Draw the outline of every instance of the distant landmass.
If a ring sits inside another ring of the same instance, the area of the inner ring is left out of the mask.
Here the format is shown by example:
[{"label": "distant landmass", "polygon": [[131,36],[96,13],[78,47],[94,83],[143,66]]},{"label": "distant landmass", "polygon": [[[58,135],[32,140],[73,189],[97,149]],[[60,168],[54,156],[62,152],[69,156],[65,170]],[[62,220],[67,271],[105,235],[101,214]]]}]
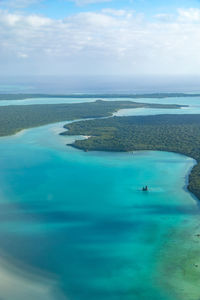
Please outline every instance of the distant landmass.
[{"label": "distant landmass", "polygon": [[199,93],[195,94],[183,93],[153,93],[133,94],[135,93],[127,94],[115,94],[111,93],[101,94],[24,94],[18,93],[20,94],[0,94],[0,101],[3,100],[23,100],[37,98],[128,98],[132,99],[151,98],[156,98],[160,99],[163,98],[184,97],[199,97],[200,95]]}]

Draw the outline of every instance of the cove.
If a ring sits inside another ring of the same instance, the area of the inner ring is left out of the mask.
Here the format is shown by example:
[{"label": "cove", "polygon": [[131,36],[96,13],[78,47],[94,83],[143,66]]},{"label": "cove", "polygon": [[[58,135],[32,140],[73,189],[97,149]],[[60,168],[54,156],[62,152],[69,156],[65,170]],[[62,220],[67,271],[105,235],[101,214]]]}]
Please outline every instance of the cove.
[{"label": "cove", "polygon": [[[195,279],[195,285],[199,287],[198,276],[199,270],[196,266],[198,238],[198,218],[199,210],[196,200],[185,189],[187,173],[195,163],[193,159],[175,153],[157,152],[109,153],[99,152],[85,153],[65,145],[78,137],[62,137],[57,134],[62,131],[63,122],[23,131],[17,135],[0,139],[0,208],[0,247],[2,254],[6,254],[16,266],[23,266],[25,274],[34,272],[34,282],[37,275],[42,277],[49,276],[56,284],[56,289],[51,290],[46,298],[56,300],[64,299],[77,300],[123,300],[168,300],[189,299],[186,291],[190,291]],[[9,294],[9,287],[0,283],[0,287],[5,300],[16,299],[27,300],[26,286],[16,290],[13,285],[13,294]],[[148,185],[151,190],[147,193],[141,192],[142,185]],[[181,276],[181,267],[185,260],[184,269],[190,276]],[[45,299],[44,290],[36,299]],[[192,299],[197,300],[198,291],[197,287]],[[35,295],[30,292],[28,297],[35,300]],[[190,251],[190,257],[188,261],[188,251]]]}]

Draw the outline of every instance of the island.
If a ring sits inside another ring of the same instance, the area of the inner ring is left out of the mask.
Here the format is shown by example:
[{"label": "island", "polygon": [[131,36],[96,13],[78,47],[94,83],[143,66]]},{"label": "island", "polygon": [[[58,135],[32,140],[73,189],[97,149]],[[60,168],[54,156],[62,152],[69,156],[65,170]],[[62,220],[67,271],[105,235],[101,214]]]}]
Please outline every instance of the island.
[{"label": "island", "polygon": [[138,103],[130,101],[106,101],[98,100],[94,102],[83,103],[69,104],[50,104],[28,105],[20,105],[0,106],[0,136],[5,136],[15,134],[21,130],[38,126],[64,121],[68,121],[82,119],[95,118],[99,118],[112,116],[114,112],[116,112],[121,109],[136,108],[147,107],[145,108],[179,109],[184,106],[171,104],[154,104]]}]

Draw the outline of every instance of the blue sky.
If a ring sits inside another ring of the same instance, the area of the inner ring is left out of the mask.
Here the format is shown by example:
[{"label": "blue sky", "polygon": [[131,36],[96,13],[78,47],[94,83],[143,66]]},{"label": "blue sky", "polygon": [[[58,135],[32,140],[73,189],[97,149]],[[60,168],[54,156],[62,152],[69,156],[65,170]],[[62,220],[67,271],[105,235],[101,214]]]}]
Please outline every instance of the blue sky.
[{"label": "blue sky", "polygon": [[109,75],[173,74],[200,75],[200,0],[93,0],[0,0],[0,75],[78,75]]},{"label": "blue sky", "polygon": [[85,12],[90,11],[96,12],[106,8],[119,9],[125,9],[134,10],[140,13],[144,13],[148,18],[155,14],[162,13],[171,13],[175,11],[180,8],[200,8],[200,0],[135,0],[83,0],[32,0],[4,0],[1,1],[8,4],[3,6],[7,6],[10,10],[15,11],[17,6],[13,5],[9,7],[9,2],[14,3],[27,3],[27,7],[25,4],[23,8],[21,4],[20,10],[28,13],[32,13],[41,14],[47,16],[51,18],[63,18],[69,15],[74,14],[81,12]]}]

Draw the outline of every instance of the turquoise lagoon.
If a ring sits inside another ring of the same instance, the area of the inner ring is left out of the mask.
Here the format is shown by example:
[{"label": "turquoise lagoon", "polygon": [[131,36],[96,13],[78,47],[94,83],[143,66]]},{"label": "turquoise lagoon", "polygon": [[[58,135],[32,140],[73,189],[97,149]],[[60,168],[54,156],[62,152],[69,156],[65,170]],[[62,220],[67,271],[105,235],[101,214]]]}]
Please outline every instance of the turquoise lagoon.
[{"label": "turquoise lagoon", "polygon": [[[65,122],[22,131],[18,135],[0,138],[0,258],[0,298],[7,300],[87,300],[198,300],[200,295],[200,239],[199,202],[186,190],[187,176],[195,160],[175,153],[143,151],[130,153],[83,152],[65,145],[80,137],[64,137],[59,135]],[[176,110],[138,109],[132,110],[121,110],[117,115],[142,115],[166,113],[200,113],[200,98],[166,98],[164,99],[137,99],[140,102],[189,104],[189,108]],[[60,103],[63,99],[39,99],[40,103]],[[25,104],[25,101],[17,100],[0,104]],[[143,185],[148,185],[151,190],[147,193],[140,192]],[[88,102],[96,99],[77,99],[75,101]],[[35,104],[36,99],[31,99],[27,104]],[[65,101],[74,103],[74,98]]]},{"label": "turquoise lagoon", "polygon": [[[198,250],[199,240],[196,236],[198,229],[199,208],[195,199],[185,189],[188,172],[195,163],[193,159],[177,154],[162,152],[108,153],[100,152],[85,153],[65,145],[77,137],[64,137],[58,135],[64,123],[26,130],[14,136],[1,138],[0,143],[0,208],[0,247],[4,264],[0,265],[0,278],[7,279],[0,283],[0,294],[5,300],[46,299],[58,300],[62,299],[73,300],[169,300],[188,299],[197,300],[199,295]],[[147,193],[141,192],[142,185],[148,185],[151,190]],[[6,262],[10,263],[8,269]]]}]

